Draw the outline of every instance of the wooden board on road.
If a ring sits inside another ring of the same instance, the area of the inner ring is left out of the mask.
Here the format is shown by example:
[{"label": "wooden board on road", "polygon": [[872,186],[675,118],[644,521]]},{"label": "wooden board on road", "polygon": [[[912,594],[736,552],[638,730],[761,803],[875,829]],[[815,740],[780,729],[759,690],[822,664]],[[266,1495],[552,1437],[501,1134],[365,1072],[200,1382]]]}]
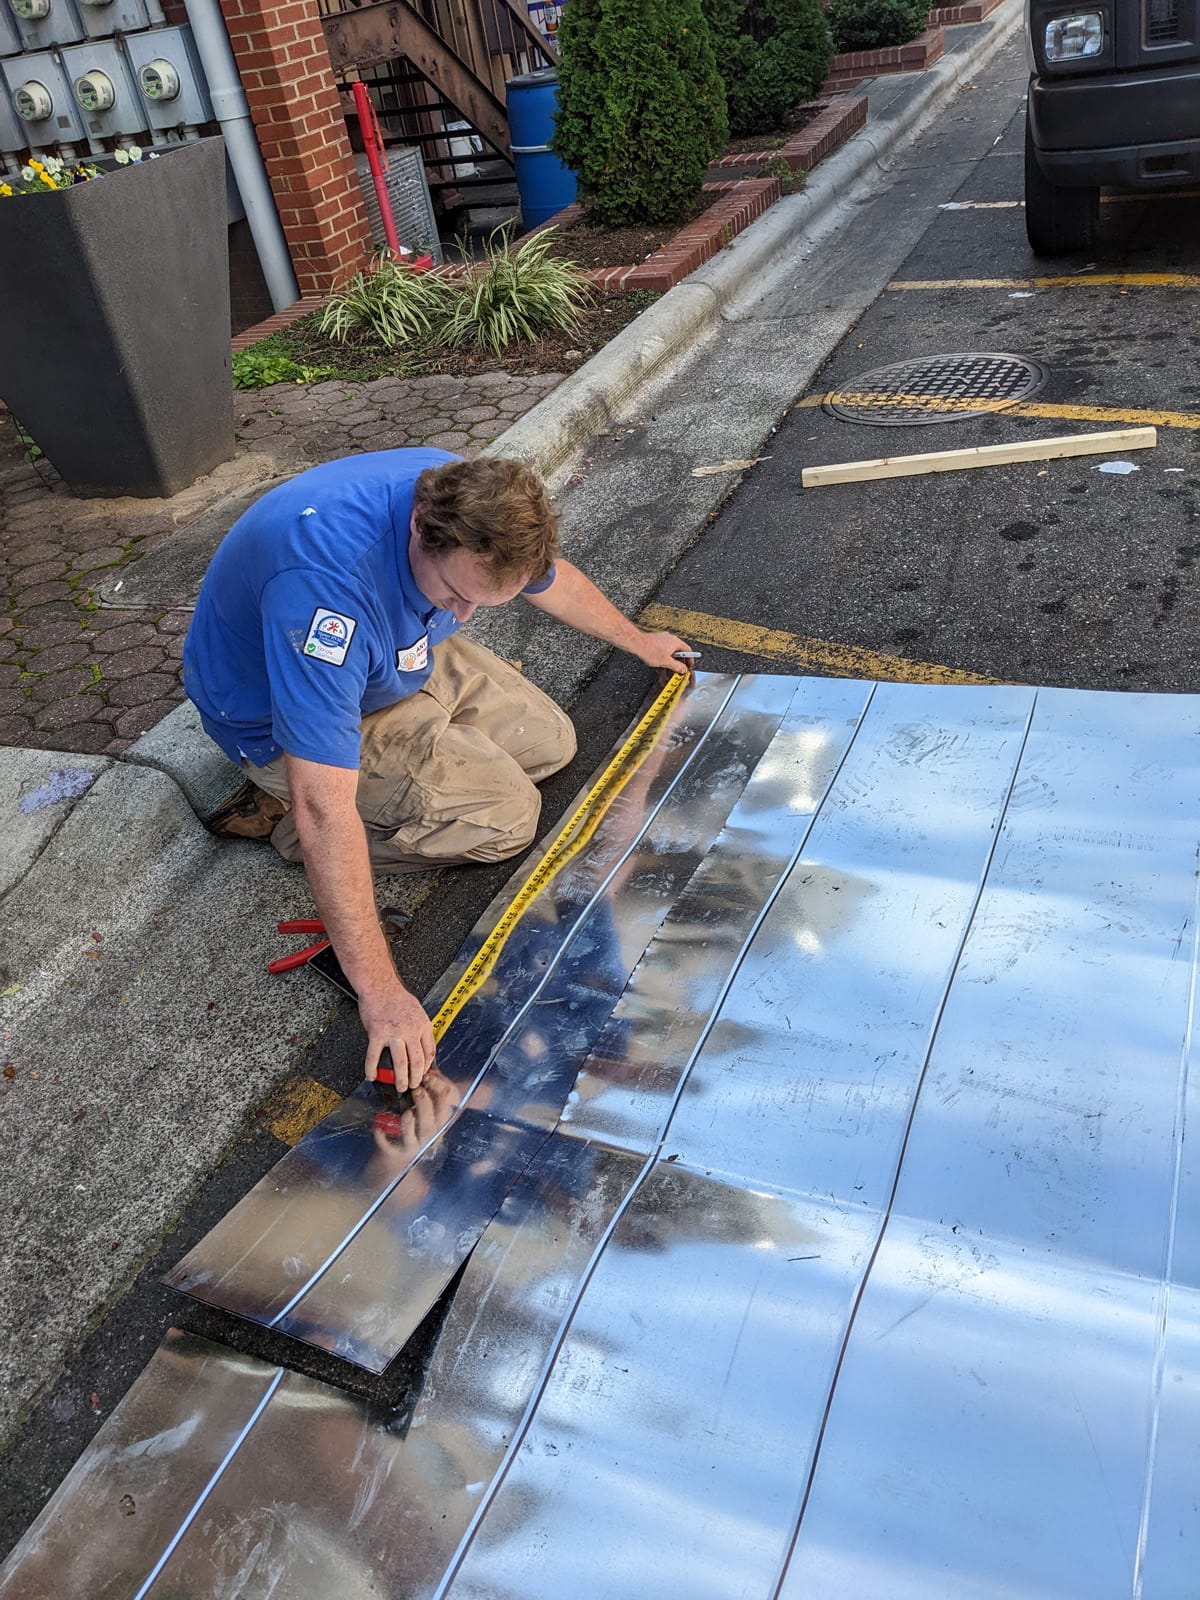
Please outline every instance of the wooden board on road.
[{"label": "wooden board on road", "polygon": [[804,468],[802,475],[802,486],[813,487],[1065,457],[1122,452],[1156,447],[1157,431],[1152,425],[1107,431],[878,459]]}]

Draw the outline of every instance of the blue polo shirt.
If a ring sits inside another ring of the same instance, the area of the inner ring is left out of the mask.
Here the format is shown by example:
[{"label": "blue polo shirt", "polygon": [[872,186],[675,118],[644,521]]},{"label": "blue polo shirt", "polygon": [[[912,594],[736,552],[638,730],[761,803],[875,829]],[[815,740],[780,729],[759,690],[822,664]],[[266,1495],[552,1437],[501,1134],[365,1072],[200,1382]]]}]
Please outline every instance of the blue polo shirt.
[{"label": "blue polo shirt", "polygon": [[[183,681],[208,733],[231,759],[263,766],[284,752],[315,762],[349,769],[359,766],[361,717],[417,692],[431,676],[434,646],[460,627],[452,612],[434,606],[417,587],[407,555],[415,486],[421,471],[458,459],[440,450],[416,449],[363,454],[314,467],[267,493],[236,522],[218,548],[205,577],[184,648]],[[553,581],[553,572],[525,592],[541,592]]]}]

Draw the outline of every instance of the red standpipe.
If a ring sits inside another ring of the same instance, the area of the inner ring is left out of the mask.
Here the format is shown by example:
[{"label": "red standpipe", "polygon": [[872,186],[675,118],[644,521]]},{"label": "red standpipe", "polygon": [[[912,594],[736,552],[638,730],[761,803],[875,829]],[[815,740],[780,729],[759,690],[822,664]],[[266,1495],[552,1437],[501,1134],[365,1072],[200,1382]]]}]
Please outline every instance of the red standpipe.
[{"label": "red standpipe", "polygon": [[366,87],[361,81],[352,84],[352,91],[370,171],[378,202],[387,245],[395,258],[414,270],[423,271],[432,266],[432,257],[427,253],[419,257],[399,242],[385,180],[383,161],[385,147],[381,129]]}]

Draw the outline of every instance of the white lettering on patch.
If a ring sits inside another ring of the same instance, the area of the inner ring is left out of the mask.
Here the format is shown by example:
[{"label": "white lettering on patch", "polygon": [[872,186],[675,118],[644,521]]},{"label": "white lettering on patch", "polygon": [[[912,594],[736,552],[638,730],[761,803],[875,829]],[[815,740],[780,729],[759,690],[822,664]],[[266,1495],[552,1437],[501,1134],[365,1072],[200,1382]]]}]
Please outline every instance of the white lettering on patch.
[{"label": "white lettering on patch", "polygon": [[396,666],[399,672],[412,672],[423,670],[427,664],[428,656],[428,635],[424,635],[410,647],[397,649]]},{"label": "white lettering on patch", "polygon": [[357,620],[331,611],[320,606],[314,614],[302,651],[307,657],[339,666],[344,663],[348,649],[357,626]]}]

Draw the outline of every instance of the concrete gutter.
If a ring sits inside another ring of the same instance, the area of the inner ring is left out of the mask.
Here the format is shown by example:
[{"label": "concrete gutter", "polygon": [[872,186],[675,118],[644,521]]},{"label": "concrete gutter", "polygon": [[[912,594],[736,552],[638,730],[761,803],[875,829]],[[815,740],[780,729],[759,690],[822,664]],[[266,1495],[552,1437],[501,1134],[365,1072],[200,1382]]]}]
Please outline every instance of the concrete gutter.
[{"label": "concrete gutter", "polygon": [[[984,67],[1023,23],[1024,0],[1005,0],[974,34],[921,74],[913,91],[898,96],[882,117],[869,108],[867,125],[843,148],[816,169],[803,191],[779,202],[724,249],[646,311],[497,439],[488,453],[524,460],[549,480],[555,479],[582,446],[636,403],[645,387],[666,377],[673,365],[695,353],[696,346],[712,333],[725,307],[788,265],[788,253],[801,236],[819,229],[831,211],[882,168],[883,161],[905,147],[967,80]],[[890,88],[892,79],[876,79],[874,85]]]}]

